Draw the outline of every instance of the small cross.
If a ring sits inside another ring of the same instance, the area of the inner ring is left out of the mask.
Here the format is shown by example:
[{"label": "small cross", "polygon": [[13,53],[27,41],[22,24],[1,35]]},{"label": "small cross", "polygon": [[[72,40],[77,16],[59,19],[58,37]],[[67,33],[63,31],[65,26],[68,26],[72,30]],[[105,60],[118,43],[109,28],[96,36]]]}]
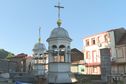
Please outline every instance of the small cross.
[{"label": "small cross", "polygon": [[58,5],[53,7],[59,8],[58,9],[58,17],[60,20],[60,9],[65,7],[61,6],[60,5],[60,1],[58,0]]}]

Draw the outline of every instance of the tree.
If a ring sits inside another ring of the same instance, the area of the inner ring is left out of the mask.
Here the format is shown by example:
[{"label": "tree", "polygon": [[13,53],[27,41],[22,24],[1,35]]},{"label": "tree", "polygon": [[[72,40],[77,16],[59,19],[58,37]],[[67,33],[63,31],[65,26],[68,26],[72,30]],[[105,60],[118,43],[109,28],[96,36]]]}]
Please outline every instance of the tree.
[{"label": "tree", "polygon": [[9,53],[7,57],[5,58],[9,60],[14,57],[14,54],[10,53]]},{"label": "tree", "polygon": [[9,54],[15,55],[14,54],[3,49],[0,49],[0,59],[6,59]]}]

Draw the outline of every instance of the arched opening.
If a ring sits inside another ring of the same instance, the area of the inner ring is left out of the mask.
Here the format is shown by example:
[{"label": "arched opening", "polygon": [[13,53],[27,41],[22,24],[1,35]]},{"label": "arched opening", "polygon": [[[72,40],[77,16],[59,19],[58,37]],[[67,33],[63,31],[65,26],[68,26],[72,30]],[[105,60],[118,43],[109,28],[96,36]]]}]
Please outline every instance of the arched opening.
[{"label": "arched opening", "polygon": [[52,49],[57,49],[57,46],[56,45],[52,45]]},{"label": "arched opening", "polygon": [[60,59],[59,57],[60,62],[65,62],[65,46],[64,45],[60,45],[59,48],[59,53]]},{"label": "arched opening", "polygon": [[57,54],[58,49],[57,51],[57,47],[58,46],[54,45],[52,47],[53,52],[53,56],[57,56],[58,52]]},{"label": "arched opening", "polygon": [[54,61],[54,62],[58,62],[58,50],[56,45],[53,45],[52,48],[53,53],[52,51],[52,53]]}]

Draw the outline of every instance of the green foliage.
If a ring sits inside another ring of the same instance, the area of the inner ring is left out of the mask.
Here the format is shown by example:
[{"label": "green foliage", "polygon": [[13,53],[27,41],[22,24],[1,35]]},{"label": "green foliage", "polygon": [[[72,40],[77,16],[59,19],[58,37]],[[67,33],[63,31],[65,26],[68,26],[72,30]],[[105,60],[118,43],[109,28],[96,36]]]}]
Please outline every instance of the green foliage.
[{"label": "green foliage", "polygon": [[11,53],[10,52],[6,58],[8,59],[12,59],[10,58],[14,57],[14,54]]},{"label": "green foliage", "polygon": [[9,56],[12,55],[10,56],[14,55],[14,54],[3,49],[0,49],[0,59],[4,59],[7,58],[8,54]]}]

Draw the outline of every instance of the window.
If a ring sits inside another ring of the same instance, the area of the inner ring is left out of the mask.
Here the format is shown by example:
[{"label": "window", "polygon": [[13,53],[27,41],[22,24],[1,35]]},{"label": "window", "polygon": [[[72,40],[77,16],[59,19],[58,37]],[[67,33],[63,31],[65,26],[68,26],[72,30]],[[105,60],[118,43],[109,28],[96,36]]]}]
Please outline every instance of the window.
[{"label": "window", "polygon": [[100,37],[98,35],[97,39],[97,43],[101,42],[100,41]]},{"label": "window", "polygon": [[89,59],[90,57],[90,52],[88,50],[86,53],[86,59]]},{"label": "window", "polygon": [[39,58],[38,63],[44,63],[42,59],[41,61]]},{"label": "window", "polygon": [[97,52],[96,51],[92,51],[92,62],[96,63],[97,61]]},{"label": "window", "polygon": [[108,34],[104,35],[105,42],[108,42],[108,35],[106,35]]},{"label": "window", "polygon": [[82,71],[80,72],[84,72],[84,68],[80,70]]},{"label": "window", "polygon": [[92,41],[92,45],[95,45],[95,38],[92,38],[91,41]]},{"label": "window", "polygon": [[117,51],[117,57],[119,58],[123,57],[123,49],[121,48],[119,48],[115,51]]},{"label": "window", "polygon": [[86,46],[89,46],[89,40],[90,39],[86,40]]},{"label": "window", "polygon": [[93,72],[96,73],[97,71],[97,67],[93,67]]}]

